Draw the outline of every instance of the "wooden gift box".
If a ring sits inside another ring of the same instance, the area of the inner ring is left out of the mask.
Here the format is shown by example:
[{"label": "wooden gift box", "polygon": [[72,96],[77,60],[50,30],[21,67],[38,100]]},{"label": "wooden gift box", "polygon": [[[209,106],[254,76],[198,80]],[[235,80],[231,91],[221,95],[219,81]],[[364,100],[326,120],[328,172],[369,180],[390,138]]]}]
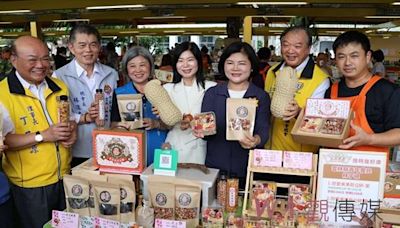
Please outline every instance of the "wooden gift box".
[{"label": "wooden gift box", "polygon": [[145,169],[146,159],[146,148],[145,131],[139,130],[135,131],[115,130],[105,130],[95,129],[92,134],[93,138],[93,161],[95,166],[98,166],[101,172],[125,173],[130,174],[140,174]]},{"label": "wooden gift box", "polygon": [[[344,125],[341,134],[326,134],[318,132],[308,132],[300,130],[302,124],[305,117],[305,109],[302,109],[299,115],[291,132],[293,139],[298,143],[315,145],[327,147],[336,148],[340,145],[343,144],[343,140],[349,136],[350,130],[350,123],[353,118],[353,114],[349,108],[345,113],[347,118],[344,121]],[[329,102],[329,101],[334,102],[348,102],[341,100],[313,99],[308,100],[317,100]],[[325,117],[321,119],[330,118],[330,117]],[[331,117],[332,118],[336,117]]]}]

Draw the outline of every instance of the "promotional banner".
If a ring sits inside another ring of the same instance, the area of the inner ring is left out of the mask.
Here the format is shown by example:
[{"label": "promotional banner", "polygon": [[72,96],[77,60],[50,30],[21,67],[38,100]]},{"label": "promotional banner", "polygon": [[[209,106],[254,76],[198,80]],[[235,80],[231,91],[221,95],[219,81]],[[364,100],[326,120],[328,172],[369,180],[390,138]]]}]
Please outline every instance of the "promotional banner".
[{"label": "promotional banner", "polygon": [[323,223],[354,225],[359,225],[359,220],[367,219],[366,216],[373,220],[380,206],[380,203],[383,199],[384,185],[387,154],[380,152],[371,152],[344,150],[321,149],[319,155],[317,196],[317,200],[311,208],[314,209],[315,219]]}]

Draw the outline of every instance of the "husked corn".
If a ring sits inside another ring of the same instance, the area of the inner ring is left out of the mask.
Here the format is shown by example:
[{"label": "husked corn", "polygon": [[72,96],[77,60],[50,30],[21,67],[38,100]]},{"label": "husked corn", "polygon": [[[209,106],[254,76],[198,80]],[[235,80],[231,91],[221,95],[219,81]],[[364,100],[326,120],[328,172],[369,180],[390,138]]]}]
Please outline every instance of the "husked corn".
[{"label": "husked corn", "polygon": [[282,118],[284,113],[285,109],[288,105],[293,99],[295,95],[297,88],[298,79],[296,73],[294,69],[290,67],[285,67],[277,74],[275,84],[275,90],[272,97],[271,104],[271,111],[272,115],[278,118]]},{"label": "husked corn", "polygon": [[168,94],[166,90],[161,86],[161,81],[155,79],[148,82],[144,88],[144,92],[146,97],[155,108],[159,111],[159,115],[162,121],[169,126],[173,126],[177,123],[182,120],[182,114],[178,108],[174,104]]}]

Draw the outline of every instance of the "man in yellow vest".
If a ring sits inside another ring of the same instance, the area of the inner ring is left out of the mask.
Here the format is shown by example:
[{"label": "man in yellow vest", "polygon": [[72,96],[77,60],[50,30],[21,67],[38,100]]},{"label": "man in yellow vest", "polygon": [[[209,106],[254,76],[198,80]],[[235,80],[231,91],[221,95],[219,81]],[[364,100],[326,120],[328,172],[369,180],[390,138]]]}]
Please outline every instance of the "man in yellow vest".
[{"label": "man in yellow vest", "polygon": [[48,48],[41,40],[30,36],[22,36],[15,41],[12,47],[11,62],[15,69],[5,79],[0,82],[0,101],[6,109],[11,120],[13,129],[6,133],[5,142],[9,149],[4,154],[2,162],[4,172],[10,181],[12,195],[21,227],[40,228],[51,219],[52,210],[65,210],[65,198],[62,179],[70,170],[71,154],[68,148],[72,146],[76,139],[75,130],[76,126],[75,122],[65,123],[58,123],[57,100],[58,96],[68,96],[68,90],[65,84],[59,80],[48,77],[50,66],[50,60]]},{"label": "man in yellow vest", "polygon": [[389,146],[400,145],[400,88],[394,84],[384,79],[378,75],[373,75],[368,68],[368,64],[371,60],[370,41],[366,35],[357,31],[349,31],[342,34],[334,41],[333,48],[335,52],[336,63],[339,69],[344,76],[344,80],[334,84],[326,92],[326,97],[334,99],[345,99],[351,101],[351,109],[356,114],[351,123],[350,137],[344,140],[342,145],[338,148],[346,149],[366,151],[389,152]]},{"label": "man in yellow vest", "polygon": [[268,72],[265,84],[265,89],[272,98],[275,88],[275,81],[278,74],[281,69],[286,66],[292,67],[296,70],[298,77],[297,91],[293,100],[286,108],[286,111],[283,119],[273,118],[271,128],[272,130],[269,142],[266,144],[265,148],[269,149],[293,151],[298,151],[317,152],[318,147],[300,143],[294,141],[290,133],[299,113],[305,106],[307,98],[323,98],[326,90],[330,84],[327,74],[318,67],[310,56],[310,51],[312,43],[312,37],[309,31],[304,27],[297,26],[288,28],[281,34],[281,53],[284,61],[271,67]]}]

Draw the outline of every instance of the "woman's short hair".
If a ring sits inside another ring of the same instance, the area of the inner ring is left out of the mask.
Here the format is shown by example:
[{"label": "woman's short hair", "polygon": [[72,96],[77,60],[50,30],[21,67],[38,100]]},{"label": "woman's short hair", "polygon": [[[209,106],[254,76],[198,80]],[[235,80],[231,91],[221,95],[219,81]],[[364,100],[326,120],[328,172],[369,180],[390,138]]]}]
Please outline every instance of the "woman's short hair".
[{"label": "woman's short hair", "polygon": [[196,60],[198,65],[198,69],[196,73],[196,76],[197,84],[204,88],[205,88],[205,79],[203,73],[201,52],[199,48],[194,42],[190,42],[186,41],[178,45],[177,46],[174,50],[173,59],[173,65],[174,76],[173,83],[177,83],[181,81],[182,80],[182,76],[178,73],[176,66],[181,54],[186,51],[189,50],[194,56]]},{"label": "woman's short hair", "polygon": [[148,77],[152,77],[154,74],[154,61],[152,56],[148,50],[148,49],[145,48],[141,46],[134,46],[130,48],[126,51],[126,52],[122,59],[122,71],[125,76],[130,76],[128,75],[127,66],[128,62],[134,58],[140,56],[144,57],[149,63],[150,65],[150,76]]},{"label": "woman's short hair", "polygon": [[250,78],[254,77],[255,76],[259,73],[258,69],[259,65],[259,62],[255,52],[252,46],[245,42],[239,41],[231,44],[226,48],[224,50],[220,58],[219,64],[218,65],[218,69],[221,74],[225,76],[226,76],[224,69],[224,66],[225,62],[232,54],[237,53],[241,53],[245,54],[248,58],[251,64],[251,71]]}]

